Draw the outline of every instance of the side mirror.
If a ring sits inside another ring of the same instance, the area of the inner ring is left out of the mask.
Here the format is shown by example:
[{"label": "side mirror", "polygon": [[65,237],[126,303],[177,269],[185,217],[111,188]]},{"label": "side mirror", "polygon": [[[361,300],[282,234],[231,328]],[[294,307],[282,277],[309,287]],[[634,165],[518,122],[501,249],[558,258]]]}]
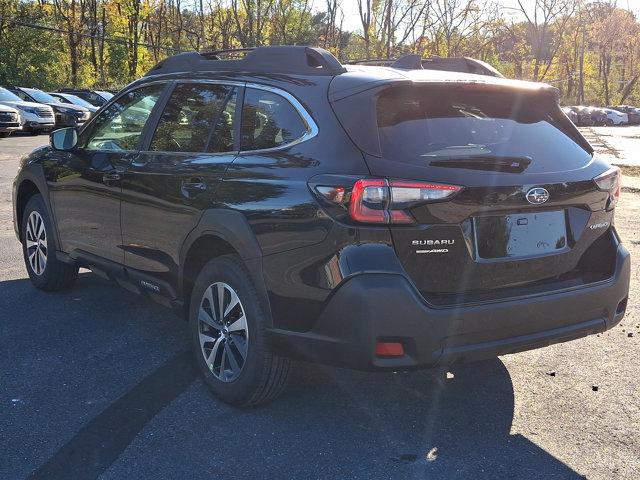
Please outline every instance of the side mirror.
[{"label": "side mirror", "polygon": [[78,138],[76,129],[72,127],[64,128],[53,131],[50,135],[50,144],[55,150],[66,151],[73,149],[77,144]]}]

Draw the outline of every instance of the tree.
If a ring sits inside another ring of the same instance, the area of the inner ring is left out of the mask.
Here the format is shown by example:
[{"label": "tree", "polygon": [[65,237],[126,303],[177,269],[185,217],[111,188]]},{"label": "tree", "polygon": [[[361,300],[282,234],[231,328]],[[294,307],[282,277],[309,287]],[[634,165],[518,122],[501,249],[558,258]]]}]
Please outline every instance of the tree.
[{"label": "tree", "polygon": [[78,84],[78,74],[81,56],[80,53],[81,43],[83,39],[82,32],[86,24],[87,4],[87,0],[53,0],[55,11],[59,21],[66,30],[66,36],[68,48],[68,57],[70,68],[70,81],[75,88]]},{"label": "tree", "polygon": [[[544,78],[550,67],[558,50],[567,23],[575,10],[577,4],[575,0],[535,0],[531,7],[525,6],[521,0],[517,0],[519,7],[529,26],[534,59],[533,80],[537,81]],[[540,69],[544,64],[544,71],[541,76]]]}]

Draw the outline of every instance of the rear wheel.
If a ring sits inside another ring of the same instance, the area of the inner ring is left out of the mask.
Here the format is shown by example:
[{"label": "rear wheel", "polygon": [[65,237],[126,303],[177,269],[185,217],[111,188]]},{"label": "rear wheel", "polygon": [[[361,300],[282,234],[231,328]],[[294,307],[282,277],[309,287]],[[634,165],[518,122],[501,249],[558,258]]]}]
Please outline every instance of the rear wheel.
[{"label": "rear wheel", "polygon": [[21,231],[24,261],[31,281],[37,288],[48,291],[57,291],[71,286],[77,278],[78,266],[61,262],[56,256],[57,249],[50,220],[43,200],[40,195],[34,195],[28,201],[23,215]]},{"label": "rear wheel", "polygon": [[10,132],[0,132],[0,138],[5,138],[10,137],[8,136],[12,133]]},{"label": "rear wheel", "polygon": [[266,403],[276,398],[284,390],[290,369],[290,360],[275,353],[266,342],[265,329],[265,317],[252,281],[241,260],[237,256],[229,255],[214,259],[204,266],[196,281],[191,297],[189,330],[197,362],[211,391],[224,402],[239,406],[250,406]]}]

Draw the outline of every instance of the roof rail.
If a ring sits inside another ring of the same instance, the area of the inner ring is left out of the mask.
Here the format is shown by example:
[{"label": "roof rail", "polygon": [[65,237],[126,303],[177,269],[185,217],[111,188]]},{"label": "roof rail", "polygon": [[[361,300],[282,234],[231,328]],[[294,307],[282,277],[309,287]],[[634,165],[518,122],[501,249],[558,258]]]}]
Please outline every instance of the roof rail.
[{"label": "roof rail", "polygon": [[245,48],[225,49],[199,52],[201,56],[203,56],[210,60],[222,60],[221,56],[222,57],[230,57],[242,55],[246,55],[250,51],[254,50],[256,47],[249,47]]},{"label": "roof rail", "polygon": [[[227,71],[261,73],[278,73],[331,76],[338,75],[347,71],[342,65],[330,52],[318,47],[294,46],[267,46],[245,49],[233,49],[204,52],[188,52],[172,56],[160,62],[145,75],[193,71]],[[244,57],[239,59],[224,59],[220,57],[230,54],[233,55],[245,53]]]},{"label": "roof rail", "polygon": [[422,59],[420,55],[416,54],[409,54],[401,57],[397,60],[391,65],[394,68],[413,70],[423,69]]},{"label": "roof rail", "polygon": [[347,64],[354,65],[362,65],[385,66],[390,66],[396,61],[392,59],[373,58],[375,59],[366,59],[351,61]]},{"label": "roof rail", "polygon": [[357,60],[349,62],[348,64],[355,65],[384,66],[395,68],[411,70],[416,69],[422,69],[421,56],[417,54],[408,54],[396,59],[388,59],[378,58]]},{"label": "roof rail", "polygon": [[385,66],[395,68],[409,70],[420,70],[418,69],[453,71],[478,74],[499,77],[504,77],[500,72],[490,65],[483,61],[468,57],[436,57],[421,58],[421,56],[416,54],[409,54],[401,57],[396,60],[390,59],[367,59],[350,62],[350,64],[361,65]]}]

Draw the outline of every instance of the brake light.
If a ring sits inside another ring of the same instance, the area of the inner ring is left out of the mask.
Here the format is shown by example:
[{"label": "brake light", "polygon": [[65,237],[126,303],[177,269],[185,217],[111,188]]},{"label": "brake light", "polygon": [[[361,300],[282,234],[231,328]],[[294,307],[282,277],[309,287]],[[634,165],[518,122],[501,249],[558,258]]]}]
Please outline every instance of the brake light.
[{"label": "brake light", "polygon": [[621,189],[621,173],[619,167],[613,167],[600,175],[594,178],[594,181],[599,189],[603,191],[609,192],[609,199],[607,209],[613,209],[619,200]]},{"label": "brake light", "polygon": [[461,190],[460,186],[435,183],[379,179],[360,179],[355,182],[350,193],[343,187],[330,187],[320,186],[315,188],[325,199],[343,206],[347,209],[352,220],[363,223],[379,223],[410,224],[415,222],[408,210],[412,207],[419,204],[443,200],[449,198]]},{"label": "brake light", "polygon": [[374,223],[388,223],[389,219],[388,207],[389,201],[389,194],[386,180],[376,180],[362,179],[355,182],[352,191],[349,207],[349,214],[352,219],[359,222]]}]

